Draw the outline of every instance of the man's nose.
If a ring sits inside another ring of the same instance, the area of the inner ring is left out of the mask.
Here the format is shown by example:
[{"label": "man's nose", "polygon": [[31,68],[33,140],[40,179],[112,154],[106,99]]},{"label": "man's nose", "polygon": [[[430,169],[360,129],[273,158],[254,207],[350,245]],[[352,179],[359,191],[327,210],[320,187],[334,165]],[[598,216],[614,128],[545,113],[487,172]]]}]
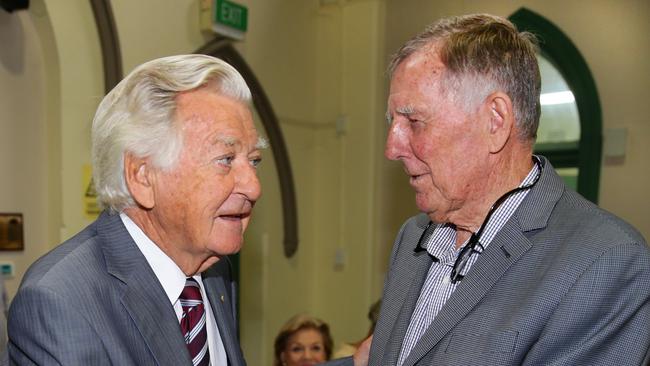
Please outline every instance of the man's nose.
[{"label": "man's nose", "polygon": [[262,192],[261,189],[261,185],[257,174],[257,170],[251,165],[247,165],[239,174],[237,183],[238,187],[238,191],[247,197],[251,201],[257,201],[260,197]]},{"label": "man's nose", "polygon": [[403,128],[399,122],[393,121],[389,127],[384,154],[387,159],[392,160],[398,160],[403,157],[405,152],[404,145],[406,141],[404,132]]}]

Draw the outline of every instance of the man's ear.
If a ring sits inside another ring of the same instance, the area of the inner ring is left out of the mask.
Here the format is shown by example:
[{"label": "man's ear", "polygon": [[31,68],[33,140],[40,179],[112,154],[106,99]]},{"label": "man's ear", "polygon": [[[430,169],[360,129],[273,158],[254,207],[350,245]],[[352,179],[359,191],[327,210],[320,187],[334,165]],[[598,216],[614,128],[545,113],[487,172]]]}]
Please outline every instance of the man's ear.
[{"label": "man's ear", "polygon": [[515,117],[512,102],[509,96],[502,92],[494,92],[487,97],[485,101],[487,107],[488,121],[489,148],[491,153],[496,153],[502,150],[505,146],[515,128]]},{"label": "man's ear", "polygon": [[155,203],[154,183],[154,171],[148,159],[144,158],[139,158],[130,153],[125,153],[124,158],[124,174],[127,187],[136,203],[140,206],[146,209],[150,209],[154,207]]}]

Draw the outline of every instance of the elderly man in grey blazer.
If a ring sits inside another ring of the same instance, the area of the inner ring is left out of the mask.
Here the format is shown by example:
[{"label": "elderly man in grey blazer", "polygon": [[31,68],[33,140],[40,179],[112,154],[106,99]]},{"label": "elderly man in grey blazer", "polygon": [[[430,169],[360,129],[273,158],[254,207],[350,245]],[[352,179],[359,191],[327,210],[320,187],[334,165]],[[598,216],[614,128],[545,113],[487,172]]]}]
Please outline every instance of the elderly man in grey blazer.
[{"label": "elderly man in grey blazer", "polygon": [[[488,15],[471,15],[440,20],[406,43],[393,58],[387,116],[390,126],[384,155],[403,164],[422,214],[409,218],[398,233],[393,249],[383,293],[383,305],[370,350],[369,364],[374,366],[451,365],[648,365],[650,338],[650,253],[642,236],[625,222],[591,203],[565,186],[547,159],[532,154],[540,112],[540,78],[532,35],[519,32],[505,19]],[[340,360],[338,364],[352,364],[351,360]]]},{"label": "elderly man in grey blazer", "polygon": [[264,141],[258,137],[249,107],[250,91],[239,73],[223,61],[206,55],[181,55],[154,60],[137,67],[104,98],[97,110],[92,127],[93,177],[100,202],[107,208],[94,223],[38,260],[28,271],[10,307],[8,323],[10,362],[21,365],[246,365],[237,339],[235,285],[227,255],[238,252],[255,203],[261,194],[256,168]]}]

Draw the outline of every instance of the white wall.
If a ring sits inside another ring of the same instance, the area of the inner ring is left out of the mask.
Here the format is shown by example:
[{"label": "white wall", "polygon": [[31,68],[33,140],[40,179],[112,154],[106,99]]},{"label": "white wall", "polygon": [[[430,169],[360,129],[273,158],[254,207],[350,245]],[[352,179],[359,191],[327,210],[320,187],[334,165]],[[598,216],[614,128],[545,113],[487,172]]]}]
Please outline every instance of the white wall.
[{"label": "white wall", "polygon": [[62,207],[58,214],[61,220],[60,233],[60,240],[66,240],[92,221],[84,216],[83,196],[87,188],[82,179],[82,169],[90,163],[90,129],[95,109],[103,95],[103,75],[100,50],[96,28],[89,1],[79,0],[60,1],[44,0],[52,27],[53,38],[56,45],[56,54],[59,67],[58,72],[60,83],[55,93],[50,97],[58,100],[60,108],[60,121],[61,191],[60,195]]},{"label": "white wall", "polygon": [[32,1],[30,10],[11,13],[0,10],[0,83],[0,170],[0,212],[23,213],[24,235],[24,251],[0,252],[0,261],[14,263],[16,276],[5,281],[9,299],[13,296],[27,267],[58,240],[58,221],[55,215],[60,211],[60,200],[56,198],[60,191],[58,170],[60,166],[58,131],[59,119],[57,115],[59,109],[54,93],[58,81],[56,60],[50,60],[54,49],[51,44],[51,27],[42,1]]},{"label": "white wall", "polygon": [[[272,2],[248,1],[251,18],[246,41],[238,46],[264,86],[279,117],[290,155],[297,192],[300,247],[296,255],[288,260],[283,256],[280,208],[275,172],[269,173],[269,158],[261,168],[264,195],[258,206],[242,255],[242,291],[241,306],[242,344],[250,364],[270,364],[272,357],[272,342],[282,324],[295,313],[308,312],[329,322],[336,341],[356,341],[364,335],[368,326],[366,315],[369,306],[379,295],[382,280],[372,280],[376,266],[375,237],[375,173],[378,156],[375,136],[383,118],[380,55],[383,51],[383,5],[381,1],[337,2],[323,5],[318,1],[292,1]],[[345,132],[337,135],[336,122],[340,117],[348,120]],[[345,256],[344,266],[334,268],[337,250]]]}]

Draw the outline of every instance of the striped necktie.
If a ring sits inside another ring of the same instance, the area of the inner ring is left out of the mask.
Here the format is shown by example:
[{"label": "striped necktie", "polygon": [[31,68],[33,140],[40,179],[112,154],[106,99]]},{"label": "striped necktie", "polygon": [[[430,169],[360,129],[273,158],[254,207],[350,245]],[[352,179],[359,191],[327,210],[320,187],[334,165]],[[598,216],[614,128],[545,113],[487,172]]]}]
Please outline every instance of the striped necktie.
[{"label": "striped necktie", "polygon": [[206,325],[206,316],[199,285],[195,279],[191,278],[187,278],[185,286],[179,298],[183,310],[180,322],[181,329],[194,366],[208,366],[210,362],[210,358],[208,349]]}]

